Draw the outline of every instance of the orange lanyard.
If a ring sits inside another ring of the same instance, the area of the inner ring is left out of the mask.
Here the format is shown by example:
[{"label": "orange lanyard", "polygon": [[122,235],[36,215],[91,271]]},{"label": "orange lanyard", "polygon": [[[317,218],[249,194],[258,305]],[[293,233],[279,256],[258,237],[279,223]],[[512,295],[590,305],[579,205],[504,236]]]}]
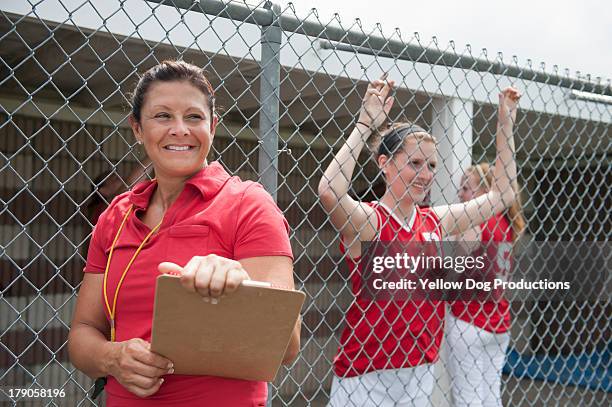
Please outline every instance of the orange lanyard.
[{"label": "orange lanyard", "polygon": [[120,288],[131,266],[143,247],[149,239],[160,227],[163,219],[148,233],[134,254],[124,270],[116,288],[111,309],[107,293],[107,282],[109,269],[114,249],[124,226],[129,216],[132,211],[133,207],[131,206],[126,213],[111,246],[104,275],[103,289],[103,293],[106,306],[110,318],[111,332],[111,341],[115,342],[115,325],[116,305]]}]

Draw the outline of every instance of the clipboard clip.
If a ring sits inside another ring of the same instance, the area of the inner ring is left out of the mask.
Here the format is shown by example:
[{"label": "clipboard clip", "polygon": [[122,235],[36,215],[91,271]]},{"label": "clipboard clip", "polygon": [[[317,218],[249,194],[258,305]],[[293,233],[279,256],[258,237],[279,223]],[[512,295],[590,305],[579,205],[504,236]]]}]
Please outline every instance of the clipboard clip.
[{"label": "clipboard clip", "polygon": [[[293,288],[276,285],[269,282],[260,281],[252,280],[243,280],[241,283],[242,286],[249,287],[272,288],[277,288],[290,290],[294,290]],[[162,275],[180,278],[181,277],[180,273],[175,272],[167,272]]]},{"label": "clipboard clip", "polygon": [[242,280],[241,285],[249,287],[264,287],[271,288],[272,284],[268,282],[257,281],[253,280]]}]

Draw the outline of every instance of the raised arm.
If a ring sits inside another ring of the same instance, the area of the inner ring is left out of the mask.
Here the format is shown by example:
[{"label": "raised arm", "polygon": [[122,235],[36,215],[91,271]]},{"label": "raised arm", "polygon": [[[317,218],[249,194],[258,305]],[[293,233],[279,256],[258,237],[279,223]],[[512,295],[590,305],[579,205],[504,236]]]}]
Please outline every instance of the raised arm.
[{"label": "raised arm", "polygon": [[515,157],[515,147],[513,135],[513,128],[516,117],[518,102],[521,95],[517,89],[508,87],[499,94],[499,104],[496,140],[496,157],[494,169],[494,178],[489,192],[469,201],[459,204],[438,206],[433,208],[441,220],[443,233],[447,236],[464,232],[483,222],[511,206],[518,194],[515,187],[517,172]]},{"label": "raised arm", "polygon": [[318,195],[325,210],[330,216],[331,221],[334,226],[341,234],[346,242],[352,242],[357,236],[359,241],[372,240],[376,235],[376,229],[377,221],[375,211],[370,207],[351,198],[348,193],[353,173],[359,156],[367,140],[372,134],[372,130],[382,126],[393,103],[393,98],[388,96],[395,83],[392,80],[387,81],[385,74],[381,78],[370,83],[365,94],[358,122],[344,144],[336,154],[327,168],[318,186]]}]

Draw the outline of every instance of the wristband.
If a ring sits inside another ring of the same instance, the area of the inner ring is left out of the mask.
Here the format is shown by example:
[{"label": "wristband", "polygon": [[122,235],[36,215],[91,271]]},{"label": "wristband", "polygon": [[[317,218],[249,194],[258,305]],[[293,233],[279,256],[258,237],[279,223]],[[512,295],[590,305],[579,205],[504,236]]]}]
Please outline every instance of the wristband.
[{"label": "wristband", "polygon": [[376,128],[372,127],[372,126],[365,123],[361,121],[357,121],[355,125],[360,124],[366,127],[373,133],[376,131]]}]

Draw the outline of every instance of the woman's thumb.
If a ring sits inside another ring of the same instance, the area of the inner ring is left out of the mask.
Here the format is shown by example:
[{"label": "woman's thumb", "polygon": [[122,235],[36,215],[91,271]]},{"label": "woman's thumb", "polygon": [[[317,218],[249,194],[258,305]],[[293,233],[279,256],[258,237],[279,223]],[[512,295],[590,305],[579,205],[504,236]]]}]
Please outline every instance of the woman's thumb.
[{"label": "woman's thumb", "polygon": [[183,268],[180,266],[174,263],[170,262],[163,262],[158,265],[158,270],[160,273],[174,275],[181,276]]}]

